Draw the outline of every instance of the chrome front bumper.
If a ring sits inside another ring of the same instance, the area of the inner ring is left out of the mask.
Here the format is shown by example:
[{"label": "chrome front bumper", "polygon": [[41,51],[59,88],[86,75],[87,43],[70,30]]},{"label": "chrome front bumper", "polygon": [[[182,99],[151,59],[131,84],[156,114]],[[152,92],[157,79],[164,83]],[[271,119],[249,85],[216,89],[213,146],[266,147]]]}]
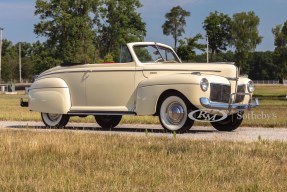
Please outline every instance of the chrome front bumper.
[{"label": "chrome front bumper", "polygon": [[[259,102],[257,97],[253,101],[251,94],[247,93],[231,93],[230,96],[229,103],[225,103],[213,102],[209,100],[210,99],[204,97],[200,98],[200,104],[206,108],[211,109],[228,110],[228,111],[235,110],[239,110],[237,111],[243,110],[247,110],[259,106]],[[246,95],[250,97],[248,104],[246,104],[234,103],[236,94],[237,95]]]}]

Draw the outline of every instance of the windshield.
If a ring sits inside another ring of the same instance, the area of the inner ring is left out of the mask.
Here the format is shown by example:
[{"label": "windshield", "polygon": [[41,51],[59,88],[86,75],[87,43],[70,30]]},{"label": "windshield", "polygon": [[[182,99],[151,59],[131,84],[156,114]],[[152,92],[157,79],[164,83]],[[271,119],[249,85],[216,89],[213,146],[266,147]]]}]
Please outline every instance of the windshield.
[{"label": "windshield", "polygon": [[156,45],[137,45],[139,46],[134,46],[134,50],[140,62],[145,63],[149,63],[166,62],[170,63],[171,62],[178,63],[180,62],[177,57],[172,50],[171,50],[167,48]]}]

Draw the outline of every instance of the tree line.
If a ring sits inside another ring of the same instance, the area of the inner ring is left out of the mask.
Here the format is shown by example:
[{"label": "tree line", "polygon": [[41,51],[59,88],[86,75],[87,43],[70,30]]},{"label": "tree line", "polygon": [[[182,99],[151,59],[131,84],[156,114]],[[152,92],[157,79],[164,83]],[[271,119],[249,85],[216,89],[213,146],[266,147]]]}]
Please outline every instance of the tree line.
[{"label": "tree line", "polygon": [[[5,38],[2,43],[2,80],[6,82],[17,81],[19,76],[19,44],[21,44],[22,72],[23,79],[32,80],[33,76],[62,63],[94,63],[106,61],[118,61],[119,57],[119,45],[135,41],[143,41],[146,34],[146,25],[143,21],[139,12],[137,11],[142,5],[139,0],[87,0],[83,1],[65,0],[36,0],[35,9],[35,16],[39,16],[40,22],[34,25],[34,33],[39,36],[45,37],[46,41],[42,42],[38,41],[34,43],[22,42],[14,44]],[[206,37],[208,39],[210,62],[233,62],[240,67],[242,73],[247,74],[253,79],[278,79],[281,81],[287,78],[287,20],[283,25],[278,25],[273,28],[275,51],[255,52],[256,46],[260,44],[263,38],[259,34],[258,27],[261,19],[253,12],[246,12],[236,13],[231,17],[223,13],[216,12],[211,12],[205,19],[202,24],[207,36],[201,34],[197,34],[193,37],[181,38],[185,32],[186,18],[192,14],[179,6],[175,6],[165,16],[166,19],[162,26],[163,35],[171,35],[174,40],[174,48],[182,60],[188,62],[206,62],[206,43],[202,43]],[[197,54],[196,50],[202,50],[203,54]]]}]

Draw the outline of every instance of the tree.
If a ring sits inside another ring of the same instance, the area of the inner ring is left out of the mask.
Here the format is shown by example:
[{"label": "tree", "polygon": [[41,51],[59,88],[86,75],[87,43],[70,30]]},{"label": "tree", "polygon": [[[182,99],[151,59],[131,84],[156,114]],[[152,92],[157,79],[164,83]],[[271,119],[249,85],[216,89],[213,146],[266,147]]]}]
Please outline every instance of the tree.
[{"label": "tree", "polygon": [[233,15],[232,23],[231,28],[231,41],[232,45],[236,48],[235,53],[235,62],[238,67],[240,67],[242,72],[247,73],[248,73],[248,69],[247,60],[250,52],[254,51],[257,45],[261,43],[263,37],[259,36],[258,27],[260,21],[259,17],[255,15],[254,11],[248,13],[244,12],[238,13]]},{"label": "tree", "polygon": [[15,48],[15,47],[12,42],[6,39],[3,39],[2,46],[3,46],[2,53],[2,64],[1,68],[2,72],[1,76],[3,81],[8,82],[12,82],[14,77],[14,73],[16,64],[18,63],[17,56],[17,51]]},{"label": "tree", "polygon": [[198,50],[204,51],[205,47],[205,45],[198,43],[198,40],[203,39],[203,36],[200,34],[198,34],[194,37],[186,38],[183,40],[179,40],[180,45],[177,49],[177,53],[180,58],[184,61],[190,61],[194,59],[196,55],[195,50],[196,49],[200,49]]},{"label": "tree", "polygon": [[203,27],[205,30],[208,37],[209,43],[209,47],[211,51],[211,56],[210,60],[212,61],[215,53],[219,53],[222,51],[226,51],[227,49],[226,47],[228,46],[231,38],[231,19],[228,15],[221,13],[219,14],[216,10],[215,12],[211,12],[209,16],[205,19],[203,23]]},{"label": "tree", "polygon": [[[3,46],[2,69],[2,79],[6,82],[18,82],[19,80],[19,43],[14,44],[10,41],[9,41],[5,39],[3,41]],[[22,76],[22,79],[28,80],[31,79],[32,75],[32,71],[33,65],[31,61],[31,44],[26,42],[21,42],[21,58],[22,68],[21,72]]]},{"label": "tree", "polygon": [[[21,61],[21,72],[22,80],[31,80],[33,79],[33,75],[34,69],[33,71],[34,66],[31,58],[32,50],[32,46],[30,43],[24,42],[20,42],[16,44],[15,43],[15,48],[18,52],[17,57],[18,60],[19,58],[19,44],[21,44],[21,55],[20,53]],[[17,77],[17,80],[19,80],[19,62],[17,62],[16,72],[15,73]]]},{"label": "tree", "polygon": [[36,75],[37,75],[48,69],[56,66],[60,64],[61,64],[62,60],[58,59],[57,60],[56,54],[57,56],[57,52],[56,48],[49,46],[47,42],[43,43],[40,43],[38,40],[36,43],[32,44],[32,50],[31,57],[34,67],[33,74]]},{"label": "tree", "polygon": [[38,35],[43,36],[47,38],[47,44],[52,47],[55,47],[57,51],[56,57],[64,62],[84,62],[84,63],[93,61],[94,54],[95,48],[93,43],[94,41],[94,34],[93,30],[97,21],[97,9],[99,5],[99,0],[80,0],[76,1],[72,0],[36,0],[36,8],[35,15],[39,15],[40,19],[40,22],[34,26],[34,32]]},{"label": "tree", "polygon": [[286,79],[287,77],[287,20],[282,27],[282,25],[280,25],[274,26],[276,27],[272,29],[272,33],[273,33],[275,38],[274,43],[275,47],[273,60],[275,67],[280,83],[283,83],[283,79]]},{"label": "tree", "polygon": [[248,75],[251,79],[264,80],[271,80],[276,79],[276,70],[274,70],[273,56],[273,52],[269,51],[265,51],[267,52],[255,52],[249,57],[248,62],[250,65],[250,69]]},{"label": "tree", "polygon": [[96,42],[97,46],[100,50],[101,57],[110,54],[115,58],[119,57],[119,49],[120,45],[130,42],[137,41],[143,41],[146,34],[145,24],[142,20],[141,15],[136,10],[142,6],[139,0],[104,0],[104,4],[101,8],[101,21],[102,21],[99,25]]},{"label": "tree", "polygon": [[172,35],[174,39],[174,48],[176,49],[177,47],[178,37],[182,36],[183,33],[185,33],[185,31],[184,27],[186,26],[186,22],[185,18],[188,16],[190,16],[190,12],[187,11],[183,9],[179,6],[175,6],[177,7],[173,7],[170,12],[166,13],[165,18],[166,16],[166,20],[165,22],[162,26],[164,36],[165,35]]}]

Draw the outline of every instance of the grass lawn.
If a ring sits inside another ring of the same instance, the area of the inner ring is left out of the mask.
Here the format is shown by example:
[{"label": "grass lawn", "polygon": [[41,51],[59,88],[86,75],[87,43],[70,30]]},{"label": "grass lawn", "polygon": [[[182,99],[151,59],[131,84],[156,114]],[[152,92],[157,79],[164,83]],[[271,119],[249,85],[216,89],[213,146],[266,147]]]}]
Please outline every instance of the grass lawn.
[{"label": "grass lawn", "polygon": [[196,141],[173,138],[143,136],[139,137],[115,135],[103,135],[74,132],[39,132],[23,130],[24,131],[0,129],[0,167],[1,171],[0,178],[0,191],[105,191],[215,191],[287,191],[287,143],[277,142],[269,142],[260,140],[252,143],[240,143],[213,141]]},{"label": "grass lawn", "polygon": [[270,97],[283,97],[287,96],[287,84],[286,86],[280,85],[255,85],[255,90],[254,94],[255,96]]}]

